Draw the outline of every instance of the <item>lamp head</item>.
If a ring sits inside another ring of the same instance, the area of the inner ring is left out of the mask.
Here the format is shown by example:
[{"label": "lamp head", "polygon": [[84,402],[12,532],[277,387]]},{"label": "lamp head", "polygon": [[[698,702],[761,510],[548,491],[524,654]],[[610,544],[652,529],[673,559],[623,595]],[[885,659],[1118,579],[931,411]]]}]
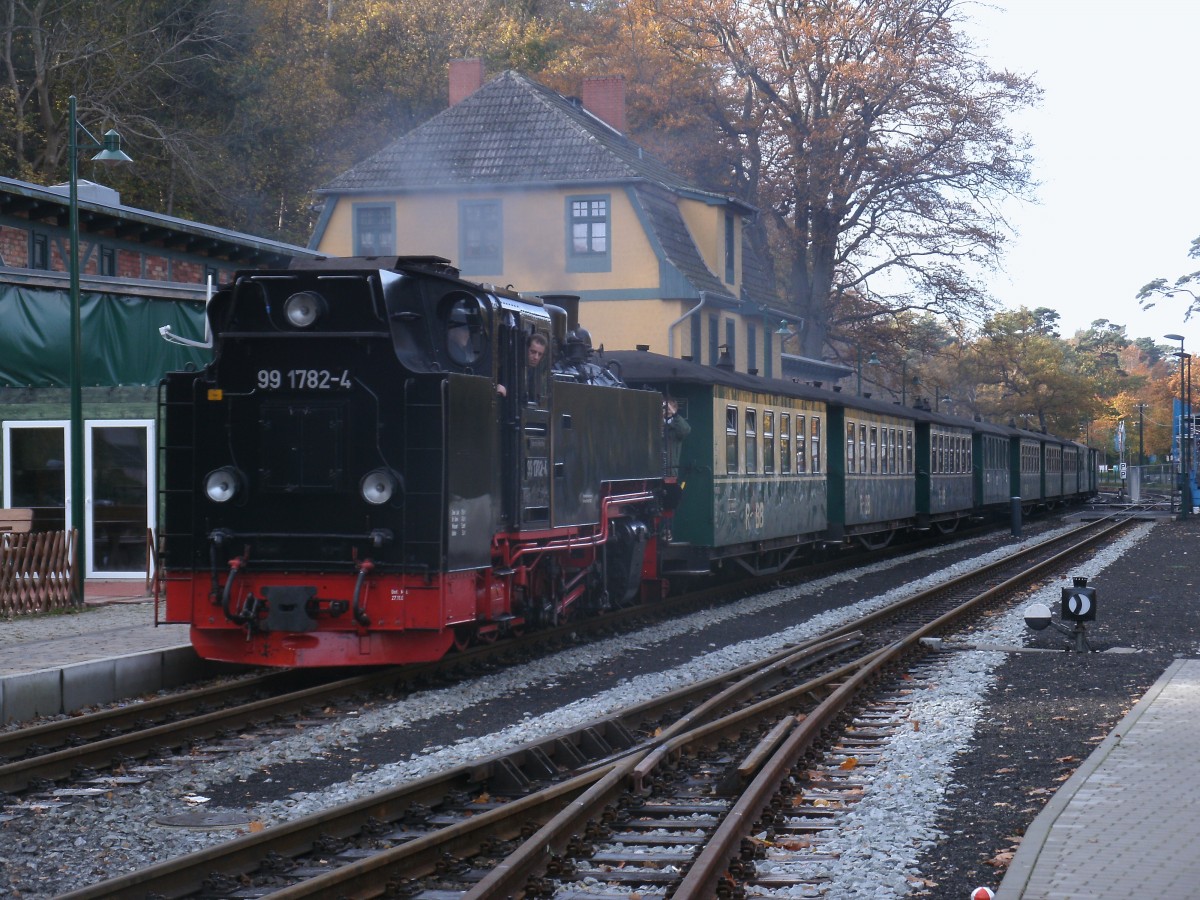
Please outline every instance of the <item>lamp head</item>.
[{"label": "lamp head", "polygon": [[121,136],[115,129],[109,129],[103,136],[103,149],[93,158],[93,162],[130,162],[134,161],[121,148]]}]

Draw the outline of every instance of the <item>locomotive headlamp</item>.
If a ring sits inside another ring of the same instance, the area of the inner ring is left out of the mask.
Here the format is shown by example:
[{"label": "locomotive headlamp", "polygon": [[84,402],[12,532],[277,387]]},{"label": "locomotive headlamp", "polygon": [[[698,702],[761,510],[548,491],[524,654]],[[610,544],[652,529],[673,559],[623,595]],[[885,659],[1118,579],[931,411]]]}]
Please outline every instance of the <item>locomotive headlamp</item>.
[{"label": "locomotive headlamp", "polygon": [[386,504],[394,495],[398,486],[396,475],[389,470],[380,468],[372,471],[362,478],[360,487],[363,498],[369,503],[376,505]]},{"label": "locomotive headlamp", "polygon": [[235,468],[226,466],[213,471],[206,476],[204,482],[205,492],[212,501],[222,503],[229,501],[237,494],[241,487],[241,475]]},{"label": "locomotive headlamp", "polygon": [[289,323],[298,328],[306,328],[314,324],[319,317],[323,315],[327,308],[326,301],[321,295],[311,291],[303,291],[292,295],[285,301],[284,308],[285,315]]}]

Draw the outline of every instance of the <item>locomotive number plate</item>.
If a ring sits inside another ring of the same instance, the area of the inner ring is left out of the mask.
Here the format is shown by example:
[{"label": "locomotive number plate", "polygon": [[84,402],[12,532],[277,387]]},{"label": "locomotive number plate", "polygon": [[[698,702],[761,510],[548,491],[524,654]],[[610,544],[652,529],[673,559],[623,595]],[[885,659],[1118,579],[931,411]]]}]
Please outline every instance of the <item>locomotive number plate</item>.
[{"label": "locomotive number plate", "polygon": [[351,388],[352,384],[348,370],[343,370],[339,373],[335,370],[298,368],[289,370],[269,369],[259,369],[256,376],[256,388],[264,390],[339,390]]}]

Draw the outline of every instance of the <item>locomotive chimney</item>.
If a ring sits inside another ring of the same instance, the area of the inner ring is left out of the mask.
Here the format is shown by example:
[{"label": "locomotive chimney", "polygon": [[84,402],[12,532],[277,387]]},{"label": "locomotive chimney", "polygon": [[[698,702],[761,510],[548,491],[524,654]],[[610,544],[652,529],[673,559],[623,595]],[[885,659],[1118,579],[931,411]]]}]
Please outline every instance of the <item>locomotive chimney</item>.
[{"label": "locomotive chimney", "polygon": [[585,109],[608,124],[618,132],[624,133],[626,127],[625,104],[625,81],[622,75],[596,76],[584,78],[582,86],[582,102]]},{"label": "locomotive chimney", "polygon": [[484,62],[480,57],[471,59],[451,60],[449,68],[449,105],[454,106],[483,86],[484,76]]}]

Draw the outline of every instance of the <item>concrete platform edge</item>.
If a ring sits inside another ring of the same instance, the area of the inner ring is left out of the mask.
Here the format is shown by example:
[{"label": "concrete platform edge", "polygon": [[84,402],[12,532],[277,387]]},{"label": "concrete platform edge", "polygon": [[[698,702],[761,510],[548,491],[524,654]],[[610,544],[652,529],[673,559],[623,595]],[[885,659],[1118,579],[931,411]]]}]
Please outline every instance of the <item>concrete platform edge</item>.
[{"label": "concrete platform edge", "polygon": [[1176,659],[1159,678],[1054,795],[1029,827],[995,895],[996,900],[1020,900],[1023,896],[1036,865],[1054,826],[1075,795],[1115,749],[1119,746],[1125,734],[1129,732],[1180,670],[1192,660]]},{"label": "concrete platform edge", "polygon": [[35,717],[70,713],[89,705],[111,703],[142,694],[179,686],[211,674],[210,664],[198,658],[189,643],[150,651],[0,677],[0,724],[27,721]]}]

